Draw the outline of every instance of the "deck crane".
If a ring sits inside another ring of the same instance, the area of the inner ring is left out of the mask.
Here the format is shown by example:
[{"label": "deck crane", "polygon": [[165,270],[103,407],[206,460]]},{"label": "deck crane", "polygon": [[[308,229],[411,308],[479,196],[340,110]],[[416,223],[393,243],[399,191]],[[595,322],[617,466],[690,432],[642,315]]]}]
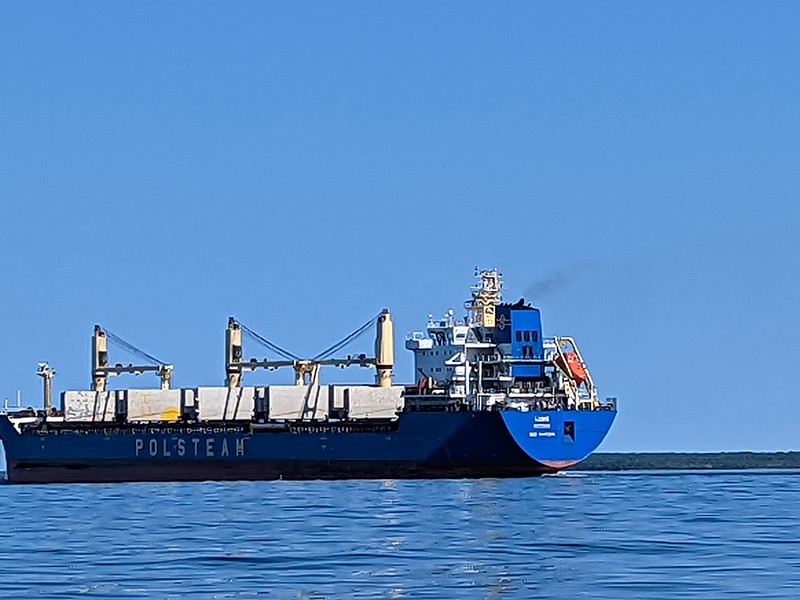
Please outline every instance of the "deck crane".
[{"label": "deck crane", "polygon": [[[107,377],[128,373],[139,375],[145,372],[154,372],[160,377],[162,390],[170,389],[170,383],[174,367],[154,357],[109,331],[104,329],[99,325],[95,325],[92,340],[92,390],[99,392],[107,391]],[[113,365],[109,365],[108,354],[108,344],[109,340],[131,353],[149,361],[149,364],[139,365],[117,363]]]},{"label": "deck crane", "polygon": [[[344,367],[356,365],[364,367],[374,366],[376,370],[376,383],[381,387],[392,387],[393,351],[393,325],[389,310],[385,309],[338,342],[325,349],[310,359],[303,359],[273,343],[238,321],[233,317],[229,318],[226,334],[226,384],[231,388],[240,387],[243,372],[259,369],[273,370],[284,367],[292,367],[295,372],[295,383],[299,386],[317,384],[320,366],[331,366]],[[372,326],[377,326],[375,352],[375,357],[370,357],[365,354],[349,355],[343,358],[333,358],[336,353],[363,334]],[[257,359],[243,360],[242,334],[245,333],[280,356],[282,360]]]}]

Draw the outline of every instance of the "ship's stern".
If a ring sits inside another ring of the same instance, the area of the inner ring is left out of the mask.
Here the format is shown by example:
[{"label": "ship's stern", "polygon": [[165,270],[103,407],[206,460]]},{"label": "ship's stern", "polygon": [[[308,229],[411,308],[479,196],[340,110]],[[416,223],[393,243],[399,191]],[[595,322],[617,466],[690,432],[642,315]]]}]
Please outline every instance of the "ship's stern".
[{"label": "ship's stern", "polygon": [[553,471],[569,468],[579,463],[590,455],[605,438],[616,416],[616,409],[601,409],[589,411],[502,411],[501,414],[506,427],[515,442],[529,457]]}]

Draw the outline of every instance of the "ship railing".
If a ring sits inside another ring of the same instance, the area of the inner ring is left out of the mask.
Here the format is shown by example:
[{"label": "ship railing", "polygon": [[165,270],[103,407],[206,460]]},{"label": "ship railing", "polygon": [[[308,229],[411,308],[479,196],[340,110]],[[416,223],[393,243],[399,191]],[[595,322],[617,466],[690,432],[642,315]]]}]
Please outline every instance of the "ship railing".
[{"label": "ship railing", "polygon": [[616,411],[617,409],[618,397],[606,397],[603,402],[600,403],[601,408],[607,410],[611,410]]},{"label": "ship railing", "polygon": [[9,404],[9,400],[6,396],[3,401],[3,407],[1,413],[4,414],[9,414],[25,410],[33,410],[31,407],[22,405],[21,396],[20,390],[17,390],[16,397],[16,403],[12,405]]},{"label": "ship railing", "polygon": [[435,409],[455,410],[461,403],[461,399],[452,398],[443,394],[429,394],[427,395],[419,394],[404,395],[406,409],[418,410]]},{"label": "ship railing", "polygon": [[[475,357],[474,358],[473,362],[480,363],[490,363],[494,364],[498,363],[503,362],[504,358],[498,356],[493,354],[480,354]],[[483,347],[487,345],[482,345],[479,347]]]}]

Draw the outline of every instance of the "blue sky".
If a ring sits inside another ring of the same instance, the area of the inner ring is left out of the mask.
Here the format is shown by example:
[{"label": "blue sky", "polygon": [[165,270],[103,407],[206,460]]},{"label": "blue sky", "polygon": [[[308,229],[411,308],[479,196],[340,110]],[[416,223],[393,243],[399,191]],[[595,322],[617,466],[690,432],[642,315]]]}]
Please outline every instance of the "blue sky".
[{"label": "blue sky", "polygon": [[[514,3],[4,3],[0,9],[0,270],[0,398],[21,392],[25,403],[40,402],[36,363],[48,359],[58,370],[55,389],[83,389],[89,385],[89,335],[97,322],[176,366],[176,385],[217,385],[223,382],[223,331],[229,314],[294,352],[313,355],[386,306],[392,309],[399,334],[424,327],[427,314],[462,307],[476,265],[502,269],[510,301],[533,291],[548,333],[577,336],[603,395],[619,396],[621,412],[604,450],[799,450],[800,406],[796,381],[800,327],[800,184],[800,4],[792,2],[636,2]],[[398,378],[412,379],[411,355],[398,343]],[[369,373],[354,371],[347,376],[368,381]]]}]

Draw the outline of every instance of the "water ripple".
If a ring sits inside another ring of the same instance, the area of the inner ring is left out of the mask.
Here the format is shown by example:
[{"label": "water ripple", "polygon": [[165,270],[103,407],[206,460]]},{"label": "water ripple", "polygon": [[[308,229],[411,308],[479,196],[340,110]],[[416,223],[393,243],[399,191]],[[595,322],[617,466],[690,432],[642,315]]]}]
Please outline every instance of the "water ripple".
[{"label": "water ripple", "polygon": [[0,501],[5,521],[0,531],[0,598],[342,598],[590,598],[594,599],[731,598],[797,598],[800,591],[800,524],[795,508],[800,486],[796,474],[721,474],[650,476],[643,474],[584,474],[523,480],[152,484],[46,486],[0,486]]}]

